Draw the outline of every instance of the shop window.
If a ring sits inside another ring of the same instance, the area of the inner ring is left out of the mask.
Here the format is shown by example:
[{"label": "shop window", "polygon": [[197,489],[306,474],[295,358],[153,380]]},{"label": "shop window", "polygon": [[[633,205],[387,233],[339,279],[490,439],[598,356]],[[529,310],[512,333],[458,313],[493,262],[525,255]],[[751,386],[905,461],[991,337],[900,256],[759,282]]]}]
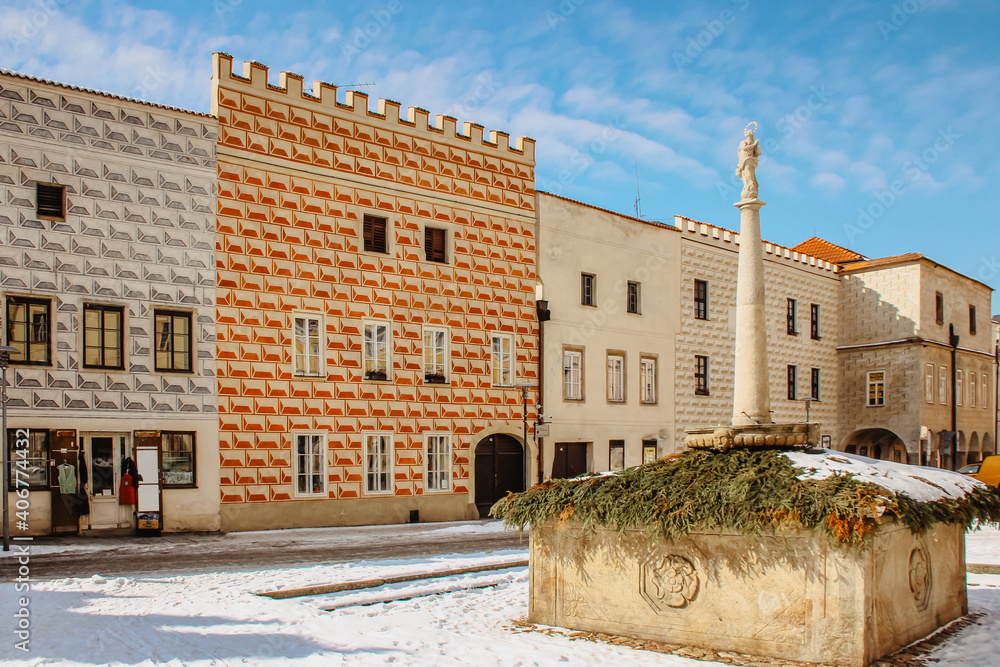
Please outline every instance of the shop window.
[{"label": "shop window", "polygon": [[18,429],[8,425],[7,437],[8,435],[9,490],[26,489],[44,489],[49,487],[49,430]]},{"label": "shop window", "polygon": [[195,466],[195,434],[191,432],[161,432],[162,483],[164,488],[173,487],[192,487],[196,485]]}]

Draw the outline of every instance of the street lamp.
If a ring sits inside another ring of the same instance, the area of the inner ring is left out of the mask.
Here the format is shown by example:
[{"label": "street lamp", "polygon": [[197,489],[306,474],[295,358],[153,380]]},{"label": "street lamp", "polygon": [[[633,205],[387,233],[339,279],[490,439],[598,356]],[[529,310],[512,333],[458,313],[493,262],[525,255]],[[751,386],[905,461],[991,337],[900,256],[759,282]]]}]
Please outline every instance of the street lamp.
[{"label": "street lamp", "polygon": [[514,385],[515,388],[521,389],[522,397],[523,437],[523,480],[525,490],[529,487],[528,483],[530,479],[529,470],[530,468],[528,455],[527,434],[527,405],[529,389],[538,387],[537,383],[523,382]]},{"label": "street lamp", "polygon": [[9,447],[7,433],[7,418],[6,408],[7,400],[6,389],[7,385],[6,372],[9,362],[9,356],[11,352],[18,353],[19,349],[6,345],[0,345],[0,375],[3,379],[0,383],[0,412],[2,423],[2,435],[3,439],[2,446],[2,461],[3,465],[2,484],[3,543],[2,548],[5,552],[10,550],[9,521],[9,506],[8,493],[10,482],[10,476]]},{"label": "street lamp", "polygon": [[810,409],[811,403],[819,400],[818,398],[810,396],[799,399],[806,404],[806,423],[808,424],[810,421]]}]

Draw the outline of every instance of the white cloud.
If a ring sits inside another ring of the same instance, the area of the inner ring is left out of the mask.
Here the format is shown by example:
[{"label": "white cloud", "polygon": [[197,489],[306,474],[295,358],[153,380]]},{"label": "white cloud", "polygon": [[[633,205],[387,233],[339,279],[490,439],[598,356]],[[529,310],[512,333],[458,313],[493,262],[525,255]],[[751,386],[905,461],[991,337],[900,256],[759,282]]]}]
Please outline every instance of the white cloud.
[{"label": "white cloud", "polygon": [[820,189],[833,193],[838,192],[843,189],[846,183],[845,179],[831,172],[821,172],[810,179],[811,185]]}]

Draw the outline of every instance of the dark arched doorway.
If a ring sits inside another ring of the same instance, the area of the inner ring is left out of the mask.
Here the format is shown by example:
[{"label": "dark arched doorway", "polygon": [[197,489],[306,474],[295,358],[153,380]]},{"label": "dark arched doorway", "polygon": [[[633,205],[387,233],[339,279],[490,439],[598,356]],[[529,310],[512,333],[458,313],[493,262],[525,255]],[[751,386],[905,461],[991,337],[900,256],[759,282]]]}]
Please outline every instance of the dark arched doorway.
[{"label": "dark arched doorway", "polygon": [[844,451],[872,458],[904,463],[908,463],[907,451],[904,442],[894,433],[886,429],[878,428],[870,428],[857,431],[848,436],[844,441],[842,446]]},{"label": "dark arched doorway", "polygon": [[484,437],[475,448],[475,501],[481,518],[487,518],[491,506],[498,500],[506,495],[508,491],[517,493],[524,491],[524,457],[522,445],[514,438],[508,435],[498,434]]}]

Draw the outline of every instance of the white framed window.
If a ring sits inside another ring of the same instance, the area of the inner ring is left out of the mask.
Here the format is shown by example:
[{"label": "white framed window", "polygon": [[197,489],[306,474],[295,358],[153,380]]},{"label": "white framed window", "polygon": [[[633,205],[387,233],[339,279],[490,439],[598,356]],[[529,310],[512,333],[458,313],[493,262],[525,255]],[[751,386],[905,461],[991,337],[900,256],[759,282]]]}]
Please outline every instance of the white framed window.
[{"label": "white framed window", "polygon": [[326,479],[326,443],[324,434],[316,433],[293,433],[295,452],[294,460],[295,496],[325,496],[327,492]]},{"label": "white framed window", "polygon": [[984,372],[981,376],[981,404],[983,408],[988,408],[989,404],[988,381],[987,376]]},{"label": "white framed window", "polygon": [[451,487],[451,436],[447,434],[425,434],[425,486],[427,491],[449,491]]},{"label": "white framed window", "polygon": [[392,434],[386,433],[370,433],[365,435],[365,457],[364,468],[366,493],[372,494],[391,493],[393,489],[392,480],[392,469],[393,441]]},{"label": "white framed window", "polygon": [[655,358],[645,357],[640,359],[640,384],[641,402],[647,404],[654,404],[657,402],[656,393],[656,362]]},{"label": "white framed window", "polygon": [[582,400],[582,353],[578,351],[564,350],[564,399],[569,400]]},{"label": "white framed window", "polygon": [[947,398],[948,394],[947,383],[946,368],[943,366],[939,366],[938,384],[939,404],[947,404]]},{"label": "white framed window", "polygon": [[925,399],[927,403],[933,403],[934,399],[934,364],[927,364],[925,371]]},{"label": "white framed window", "polygon": [[974,408],[977,404],[977,393],[978,389],[977,374],[974,372],[969,372],[969,386],[970,400],[969,405]]},{"label": "white framed window", "polygon": [[873,371],[867,373],[867,380],[868,390],[867,405],[871,407],[885,406],[885,371]]},{"label": "white framed window", "polygon": [[392,380],[391,349],[391,340],[390,325],[386,322],[366,322],[364,326],[363,357],[364,379],[369,380]]},{"label": "white framed window", "polygon": [[447,384],[449,377],[449,330],[445,328],[424,327],[423,335],[424,383]]},{"label": "white framed window", "polygon": [[607,381],[608,385],[607,394],[607,400],[610,402],[624,402],[624,370],[625,360],[623,356],[609,354],[607,358]]},{"label": "white framed window", "polygon": [[513,385],[513,336],[505,334],[493,334],[491,340],[491,358],[492,380],[493,386],[509,387]]},{"label": "white framed window", "polygon": [[317,376],[323,373],[323,348],[321,344],[323,327],[321,314],[293,314],[293,352],[294,374]]},{"label": "white framed window", "polygon": [[963,391],[963,371],[959,369],[955,371],[955,397],[956,405],[961,406],[963,405],[964,392]]}]

